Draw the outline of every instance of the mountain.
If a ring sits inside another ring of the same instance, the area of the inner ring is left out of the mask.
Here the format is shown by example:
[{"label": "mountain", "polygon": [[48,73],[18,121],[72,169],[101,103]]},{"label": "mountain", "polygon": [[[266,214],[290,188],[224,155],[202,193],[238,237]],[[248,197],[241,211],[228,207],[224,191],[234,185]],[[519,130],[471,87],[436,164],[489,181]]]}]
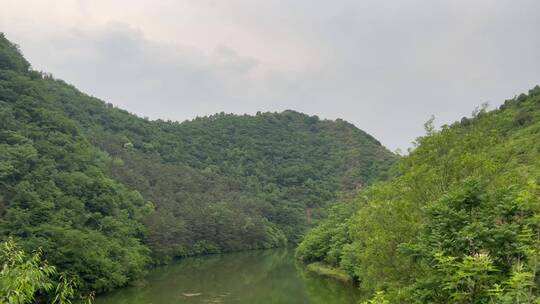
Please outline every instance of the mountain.
[{"label": "mountain", "polygon": [[297,257],[306,262],[324,262],[347,272],[356,279],[366,294],[374,294],[374,298],[365,303],[532,303],[538,300],[540,244],[540,87],[536,86],[527,93],[506,101],[499,109],[488,111],[484,108],[477,109],[471,117],[435,130],[431,121],[426,124],[426,135],[417,139],[414,150],[398,162],[396,170],[388,180],[364,188],[356,198],[334,205],[328,219],[308,234],[297,249]]},{"label": "mountain", "polygon": [[251,115],[218,114],[182,122],[144,119],[80,92],[74,87],[47,74],[32,70],[15,45],[0,35],[0,238],[12,237],[28,252],[40,247],[46,260],[76,278],[81,289],[100,292],[124,285],[141,276],[148,265],[190,255],[282,246],[298,242],[308,227],[325,216],[324,209],[336,199],[384,177],[397,158],[371,136],[342,120],[330,121],[292,111]]}]

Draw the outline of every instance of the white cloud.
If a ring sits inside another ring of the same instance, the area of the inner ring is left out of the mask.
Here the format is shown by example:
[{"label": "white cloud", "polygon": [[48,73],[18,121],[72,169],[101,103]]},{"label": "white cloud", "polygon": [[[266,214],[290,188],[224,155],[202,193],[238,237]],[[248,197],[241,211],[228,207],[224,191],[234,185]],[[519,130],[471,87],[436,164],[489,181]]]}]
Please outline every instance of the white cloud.
[{"label": "white cloud", "polygon": [[331,1],[299,0],[249,1],[245,0],[125,1],[23,1],[1,0],[0,30],[20,46],[36,68],[51,72],[87,92],[144,116],[168,118],[181,120],[220,111],[242,113],[293,109],[330,118],[342,117],[374,135],[391,148],[406,148],[413,139],[422,133],[422,123],[434,114],[442,124],[453,121],[471,112],[475,106],[486,101],[496,104],[535,85],[540,82],[540,2],[532,0],[514,1],[505,0],[453,1],[415,0],[408,1],[352,0]]}]

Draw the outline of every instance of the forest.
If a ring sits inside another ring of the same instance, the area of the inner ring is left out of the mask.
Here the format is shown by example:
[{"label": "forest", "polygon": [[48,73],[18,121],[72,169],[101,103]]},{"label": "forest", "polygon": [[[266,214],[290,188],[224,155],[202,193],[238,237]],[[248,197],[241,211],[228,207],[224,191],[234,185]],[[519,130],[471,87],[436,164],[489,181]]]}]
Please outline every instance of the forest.
[{"label": "forest", "polygon": [[144,119],[79,91],[74,87],[46,73],[33,70],[16,45],[0,35],[0,239],[3,243],[0,255],[3,267],[0,282],[0,300],[9,303],[45,302],[64,303],[80,296],[90,300],[94,295],[126,285],[142,277],[150,267],[187,256],[253,249],[293,246],[299,242],[307,230],[325,218],[327,207],[340,197],[346,197],[376,180],[384,179],[398,158],[370,135],[342,120],[325,120],[293,111],[251,115],[218,114],[182,122]]}]

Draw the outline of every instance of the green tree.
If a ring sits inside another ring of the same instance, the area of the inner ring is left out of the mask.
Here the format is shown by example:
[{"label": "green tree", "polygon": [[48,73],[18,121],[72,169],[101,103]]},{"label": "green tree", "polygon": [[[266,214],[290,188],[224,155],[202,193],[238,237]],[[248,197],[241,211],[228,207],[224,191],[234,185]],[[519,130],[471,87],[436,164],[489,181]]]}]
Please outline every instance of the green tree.
[{"label": "green tree", "polygon": [[67,277],[64,273],[58,274],[55,267],[47,264],[42,258],[42,252],[39,250],[30,255],[28,255],[17,247],[13,240],[10,239],[0,245],[0,264],[2,267],[0,271],[0,303],[18,304],[31,303],[45,301],[52,303],[63,304],[71,303],[75,294],[73,281]]}]

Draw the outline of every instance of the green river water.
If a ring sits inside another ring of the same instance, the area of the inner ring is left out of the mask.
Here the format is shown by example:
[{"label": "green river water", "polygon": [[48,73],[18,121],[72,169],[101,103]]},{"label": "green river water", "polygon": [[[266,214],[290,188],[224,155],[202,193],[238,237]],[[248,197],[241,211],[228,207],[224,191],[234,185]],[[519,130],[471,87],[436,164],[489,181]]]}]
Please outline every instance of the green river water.
[{"label": "green river water", "polygon": [[210,303],[214,304],[241,303],[259,304],[274,303],[356,304],[360,296],[356,288],[348,284],[309,272],[300,264],[295,261],[292,250],[282,249],[243,252],[188,258],[182,260],[174,264],[157,268],[153,270],[146,276],[144,281],[138,282],[136,286],[128,287],[97,297],[96,304],[153,304]]}]

